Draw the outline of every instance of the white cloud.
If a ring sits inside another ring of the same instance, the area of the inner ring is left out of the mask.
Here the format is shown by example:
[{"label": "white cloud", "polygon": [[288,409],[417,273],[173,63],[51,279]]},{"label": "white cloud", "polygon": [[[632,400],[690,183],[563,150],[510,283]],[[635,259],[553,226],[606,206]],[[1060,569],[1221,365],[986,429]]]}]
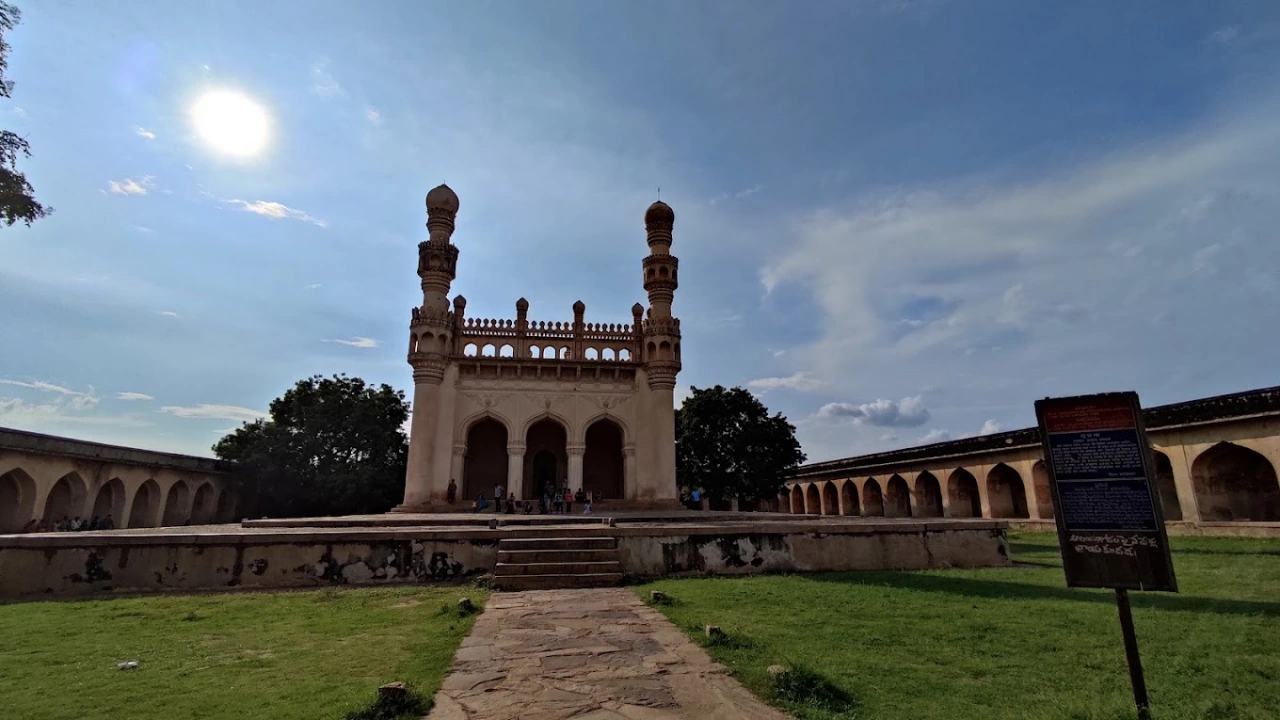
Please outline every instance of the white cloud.
[{"label": "white cloud", "polygon": [[289,207],[279,202],[258,200],[253,202],[236,199],[230,199],[225,201],[237,205],[244,211],[256,214],[273,219],[293,219],[308,222],[322,228],[329,226],[327,221],[316,218],[301,210]]},{"label": "white cloud", "polygon": [[130,401],[149,401],[155,399],[151,396],[143,393],[123,391],[125,392],[118,392],[115,399]]},{"label": "white cloud", "polygon": [[59,403],[74,410],[80,411],[89,409],[97,405],[98,399],[92,386],[85,392],[73,390],[66,387],[42,381],[33,381],[29,382],[9,379],[0,379],[0,384],[32,389],[44,392],[51,392],[63,396]]},{"label": "white cloud", "polygon": [[112,193],[126,195],[146,195],[155,188],[153,176],[148,175],[142,177],[140,181],[135,181],[129,178],[120,181],[112,180],[108,182],[108,190]]},{"label": "white cloud", "polygon": [[1239,34],[1239,28],[1234,26],[1227,26],[1217,30],[1210,35],[1209,40],[1216,43],[1223,44],[1229,44],[1238,38]]},{"label": "white cloud", "polygon": [[154,233],[154,229],[146,226],[136,225],[131,226],[137,231],[145,234],[149,234]]},{"label": "white cloud", "polygon": [[897,402],[886,399],[878,399],[872,402],[856,405],[845,402],[834,402],[823,405],[812,418],[823,421],[849,421],[881,427],[915,427],[925,424],[930,418],[930,412],[924,407],[922,395],[905,398]]},{"label": "white cloud", "polygon": [[155,133],[145,128],[141,127],[136,127],[136,133],[138,136],[148,140],[153,140],[157,137]]},{"label": "white cloud", "polygon": [[164,310],[162,311],[157,311],[157,315],[158,314],[162,316],[174,318],[178,318],[179,316],[177,312],[168,310]]},{"label": "white cloud", "polygon": [[89,409],[58,401],[47,403],[31,403],[15,398],[0,398],[0,425],[47,430],[55,430],[67,424],[80,425],[102,425],[144,427],[151,424],[140,419],[126,416],[82,415],[74,414]]},{"label": "white cloud", "polygon": [[708,203],[713,206],[723,201],[731,199],[744,199],[760,192],[764,189],[764,185],[757,185],[732,193],[724,193],[711,199]]},{"label": "white cloud", "polygon": [[311,68],[312,88],[315,93],[323,97],[343,97],[347,94],[328,69],[329,63],[327,59],[315,62]]},{"label": "white cloud", "polygon": [[309,289],[316,289],[321,287],[322,285],[319,283],[315,283],[308,285]]},{"label": "white cloud", "polygon": [[950,432],[944,429],[940,429],[934,428],[917,440],[921,444],[930,444],[950,440],[952,436]]},{"label": "white cloud", "polygon": [[999,423],[992,419],[988,419],[984,423],[978,433],[978,435],[987,435],[1000,432],[1002,429]]},{"label": "white cloud", "polygon": [[15,107],[12,111],[14,114],[20,117],[24,117],[27,115],[27,111],[21,107]]},{"label": "white cloud", "polygon": [[767,377],[750,380],[747,384],[748,388],[760,392],[765,392],[782,388],[799,391],[810,391],[823,386],[823,382],[804,371],[798,371],[789,377]]},{"label": "white cloud", "polygon": [[333,342],[353,347],[366,349],[379,347],[380,341],[365,337],[357,337],[350,340],[339,339],[323,340],[326,342]]},{"label": "white cloud", "polygon": [[247,408],[235,406],[214,404],[198,404],[190,407],[178,406],[162,406],[158,412],[168,413],[177,417],[199,419],[219,419],[247,422],[268,417],[267,413]]},{"label": "white cloud", "polygon": [[379,111],[371,107],[366,107],[365,114],[366,119],[370,124],[377,125],[381,125],[383,121],[383,118]]}]

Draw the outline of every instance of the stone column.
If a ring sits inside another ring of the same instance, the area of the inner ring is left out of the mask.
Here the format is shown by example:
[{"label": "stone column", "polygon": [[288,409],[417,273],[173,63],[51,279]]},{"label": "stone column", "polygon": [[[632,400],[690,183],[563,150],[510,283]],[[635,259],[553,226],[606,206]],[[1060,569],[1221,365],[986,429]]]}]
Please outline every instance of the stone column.
[{"label": "stone column", "polygon": [[520,442],[514,442],[507,445],[508,460],[507,485],[507,493],[514,493],[517,500],[526,500],[523,493],[523,476],[524,456],[526,448],[525,444]]},{"label": "stone column", "polygon": [[415,365],[413,373],[415,383],[413,396],[409,451],[407,462],[404,502],[396,510],[406,512],[424,511],[434,500],[443,501],[444,497],[432,498],[431,470],[434,465],[441,385],[443,377],[443,368],[425,364]]},{"label": "stone column", "polygon": [[623,449],[624,461],[623,494],[625,498],[629,499],[636,495],[636,448],[634,443],[629,443],[624,445]]},{"label": "stone column", "polygon": [[573,443],[567,446],[568,459],[567,478],[570,490],[575,493],[583,487],[583,462],[585,451],[585,445]]},{"label": "stone column", "polygon": [[459,488],[460,493],[463,486],[463,477],[465,470],[465,458],[467,447],[465,444],[455,444],[453,447],[453,453],[450,466],[450,479],[456,482]]}]

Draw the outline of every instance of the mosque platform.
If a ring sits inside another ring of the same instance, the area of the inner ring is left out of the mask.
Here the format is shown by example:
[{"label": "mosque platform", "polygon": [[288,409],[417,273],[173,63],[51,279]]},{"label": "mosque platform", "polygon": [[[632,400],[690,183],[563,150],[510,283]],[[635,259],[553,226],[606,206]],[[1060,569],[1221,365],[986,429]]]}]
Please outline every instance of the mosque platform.
[{"label": "mosque platform", "polygon": [[614,585],[627,579],[665,576],[1002,566],[1010,563],[1006,522],[980,519],[897,519],[679,510],[602,513],[598,515],[511,515],[475,512],[246,520],[239,524],[0,536],[0,600],[95,596],[102,594],[457,582],[496,574],[498,587],[564,586],[580,582]]}]

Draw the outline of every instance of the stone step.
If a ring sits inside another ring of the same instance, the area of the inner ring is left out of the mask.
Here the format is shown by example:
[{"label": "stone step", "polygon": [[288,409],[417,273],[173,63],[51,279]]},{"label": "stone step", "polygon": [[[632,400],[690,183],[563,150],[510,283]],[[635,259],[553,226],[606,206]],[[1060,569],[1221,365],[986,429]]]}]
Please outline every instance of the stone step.
[{"label": "stone step", "polygon": [[620,573],[621,567],[620,562],[615,559],[610,561],[582,562],[498,563],[495,570],[495,575],[500,577],[524,575],[584,575]]},{"label": "stone step", "polygon": [[617,549],[559,550],[503,550],[499,549],[497,563],[525,564],[530,563],[563,562],[587,562],[610,561],[616,560],[618,556]]},{"label": "stone step", "polygon": [[567,537],[526,537],[501,539],[499,543],[499,551],[529,550],[616,550],[616,539],[612,537],[590,536],[581,536]]},{"label": "stone step", "polygon": [[608,587],[620,584],[622,577],[622,573],[595,573],[593,574],[561,575],[515,575],[495,577],[494,584],[496,589],[506,591],[539,590],[547,589]]}]

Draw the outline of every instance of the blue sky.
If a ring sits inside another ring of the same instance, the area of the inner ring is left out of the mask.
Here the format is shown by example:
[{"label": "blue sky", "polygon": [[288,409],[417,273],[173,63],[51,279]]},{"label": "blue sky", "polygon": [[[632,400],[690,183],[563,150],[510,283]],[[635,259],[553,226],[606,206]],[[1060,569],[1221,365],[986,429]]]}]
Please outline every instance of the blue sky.
[{"label": "blue sky", "polygon": [[[410,389],[405,349],[409,308],[420,302],[414,245],[426,237],[422,196],[444,179],[460,194],[458,282],[472,317],[509,317],[523,294],[535,319],[568,320],[574,300],[586,302],[588,321],[623,322],[641,300],[642,212],[659,188],[677,213],[674,247],[683,275],[674,307],[685,332],[683,385],[746,384],[795,422],[811,461],[1033,424],[1032,401],[1047,395],[1135,388],[1148,405],[1277,384],[1280,268],[1280,5],[1273,2],[965,2],[893,0],[858,2],[376,2],[359,10],[338,2],[22,3],[23,21],[10,38],[14,98],[0,107],[0,125],[27,136],[36,155],[21,166],[55,214],[32,227],[0,229],[0,425],[197,455],[303,376],[341,372]],[[272,121],[268,149],[247,162],[217,154],[196,136],[188,110],[202,91],[233,88],[264,105]]]}]

